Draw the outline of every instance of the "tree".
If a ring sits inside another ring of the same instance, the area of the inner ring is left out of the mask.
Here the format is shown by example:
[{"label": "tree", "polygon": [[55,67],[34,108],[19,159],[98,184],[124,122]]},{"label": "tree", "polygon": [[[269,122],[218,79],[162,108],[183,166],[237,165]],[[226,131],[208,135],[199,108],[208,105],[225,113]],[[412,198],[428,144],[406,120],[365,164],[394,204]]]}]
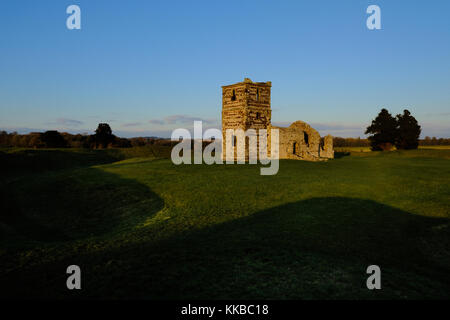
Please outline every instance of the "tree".
[{"label": "tree", "polygon": [[399,114],[396,117],[398,125],[398,132],[396,142],[395,144],[397,149],[417,149],[419,142],[419,137],[421,132],[421,128],[417,121],[411,114],[408,110],[404,110],[403,115]]},{"label": "tree", "polygon": [[365,134],[373,134],[368,137],[373,151],[388,150],[392,149],[395,144],[397,136],[397,121],[387,110],[383,108],[378,115],[366,129]]},{"label": "tree", "polygon": [[112,133],[112,131],[108,123],[100,123],[97,128],[95,132],[95,137],[96,147],[100,147],[105,148],[110,144],[112,144],[115,139],[115,137]]},{"label": "tree", "polygon": [[66,146],[66,142],[62,135],[57,131],[53,130],[51,130],[43,133],[40,138],[41,138],[42,143],[48,148],[59,148],[64,147]]},{"label": "tree", "polygon": [[5,146],[9,146],[9,136],[7,132],[5,131],[1,131],[0,134],[0,146],[5,147]]},{"label": "tree", "polygon": [[[45,145],[43,141],[42,140],[42,134],[38,133],[32,133],[28,134],[28,142],[27,146],[32,148],[36,148],[45,147]],[[63,143],[62,143],[64,147],[64,143],[67,147],[67,142]]]}]

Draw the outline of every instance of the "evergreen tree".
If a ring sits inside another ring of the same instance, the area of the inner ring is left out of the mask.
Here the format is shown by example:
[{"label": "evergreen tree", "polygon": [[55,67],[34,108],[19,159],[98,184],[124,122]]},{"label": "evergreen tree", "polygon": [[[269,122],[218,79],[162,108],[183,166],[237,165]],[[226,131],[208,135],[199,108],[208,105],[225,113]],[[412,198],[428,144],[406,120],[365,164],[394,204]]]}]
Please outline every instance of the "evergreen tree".
[{"label": "evergreen tree", "polygon": [[396,142],[396,149],[417,149],[419,142],[419,137],[421,132],[421,128],[416,119],[412,116],[408,110],[404,110],[403,115],[399,114],[397,115],[398,131]]},{"label": "evergreen tree", "polygon": [[112,131],[108,123],[100,123],[97,128],[95,132],[95,143],[97,148],[99,147],[104,148],[108,147],[109,144],[112,144],[115,139],[115,137],[112,133]]},{"label": "evergreen tree", "polygon": [[383,108],[378,115],[366,129],[365,134],[373,134],[368,137],[373,151],[390,150],[395,144],[398,131],[397,128],[397,121],[387,110]]}]

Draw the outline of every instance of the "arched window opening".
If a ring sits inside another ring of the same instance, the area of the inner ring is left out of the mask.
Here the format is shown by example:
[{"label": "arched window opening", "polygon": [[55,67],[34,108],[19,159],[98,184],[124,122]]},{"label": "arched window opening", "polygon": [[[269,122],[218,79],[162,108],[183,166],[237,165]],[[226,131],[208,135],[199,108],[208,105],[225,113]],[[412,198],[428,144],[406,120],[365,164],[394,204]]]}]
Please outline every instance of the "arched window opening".
[{"label": "arched window opening", "polygon": [[297,150],[297,144],[295,141],[293,144],[293,154],[296,154]]},{"label": "arched window opening", "polygon": [[236,93],[234,89],[233,88],[232,94],[231,101],[235,101],[236,99]]},{"label": "arched window opening", "polygon": [[305,131],[304,134],[304,140],[307,145],[309,145],[309,137],[307,133]]},{"label": "arched window opening", "polygon": [[259,88],[257,88],[256,97],[256,101],[259,101]]},{"label": "arched window opening", "polygon": [[259,121],[260,117],[260,113],[258,112],[256,112],[256,119],[258,119]]}]

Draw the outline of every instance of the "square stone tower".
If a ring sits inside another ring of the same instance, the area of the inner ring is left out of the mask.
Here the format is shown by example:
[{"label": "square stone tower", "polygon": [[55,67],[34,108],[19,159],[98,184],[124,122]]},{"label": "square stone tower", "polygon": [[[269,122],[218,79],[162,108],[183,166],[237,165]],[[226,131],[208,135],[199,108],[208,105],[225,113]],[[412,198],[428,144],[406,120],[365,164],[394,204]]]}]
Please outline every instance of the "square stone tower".
[{"label": "square stone tower", "polygon": [[222,131],[224,139],[223,142],[223,151],[225,154],[226,146],[226,129],[241,129],[245,131],[251,128],[256,130],[261,129],[268,129],[271,123],[271,82],[254,82],[247,78],[242,82],[237,83],[230,85],[222,86]]}]

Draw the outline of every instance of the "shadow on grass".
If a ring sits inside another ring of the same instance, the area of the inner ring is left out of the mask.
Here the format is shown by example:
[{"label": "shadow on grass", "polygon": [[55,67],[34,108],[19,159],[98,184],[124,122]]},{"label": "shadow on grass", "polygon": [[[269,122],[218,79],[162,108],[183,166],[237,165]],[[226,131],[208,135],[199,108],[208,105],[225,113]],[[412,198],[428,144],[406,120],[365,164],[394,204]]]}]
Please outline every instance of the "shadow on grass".
[{"label": "shadow on grass", "polygon": [[20,149],[14,150],[11,152],[0,151],[0,172],[3,174],[15,174],[20,173],[20,174],[46,171],[96,165],[110,163],[121,160],[119,156],[105,150],[73,149]]},{"label": "shadow on grass", "polygon": [[[257,298],[290,299],[359,298],[363,299],[384,298],[446,298],[450,288],[448,253],[435,247],[435,253],[425,250],[427,241],[433,238],[438,245],[447,246],[450,240],[448,228],[430,238],[430,232],[448,224],[448,219],[438,219],[419,216],[369,200],[336,197],[332,198],[314,198],[271,208],[241,219],[190,232],[183,233],[166,240],[155,242],[142,241],[136,244],[124,245],[117,249],[99,251],[95,254],[82,252],[62,261],[41,264],[31,269],[9,275],[2,285],[11,296],[31,296],[77,298],[107,297],[112,298],[193,299],[252,299]],[[65,267],[76,262],[83,270],[83,291],[69,292],[65,288]],[[383,290],[369,291],[365,286],[367,265],[377,264],[382,268]]]},{"label": "shadow on grass", "polygon": [[339,159],[345,157],[345,156],[349,156],[352,154],[349,152],[336,152],[335,150],[334,157],[335,159]]},{"label": "shadow on grass", "polygon": [[[4,225],[9,234],[30,241],[38,241],[51,242],[77,240],[87,237],[96,237],[112,232],[117,233],[132,228],[163,208],[163,200],[146,186],[134,180],[122,178],[115,174],[109,173],[97,168],[84,168],[62,173],[43,174],[28,177],[0,186],[0,225]],[[8,234],[0,229],[0,238],[6,238]]]}]

